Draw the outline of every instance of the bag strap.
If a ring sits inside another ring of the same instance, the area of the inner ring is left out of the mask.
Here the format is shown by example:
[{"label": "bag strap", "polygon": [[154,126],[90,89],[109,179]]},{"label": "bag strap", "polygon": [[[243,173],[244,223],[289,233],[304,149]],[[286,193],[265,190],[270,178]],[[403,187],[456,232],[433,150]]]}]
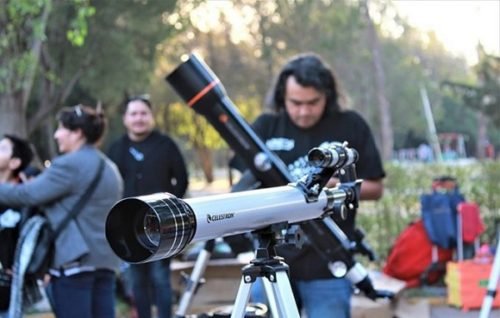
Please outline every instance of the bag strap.
[{"label": "bag strap", "polygon": [[101,176],[104,169],[105,164],[105,160],[99,155],[100,162],[98,170],[94,178],[90,184],[87,188],[85,193],[80,197],[79,201],[75,204],[70,212],[63,220],[58,226],[53,233],[53,238],[54,240],[58,237],[62,230],[66,227],[70,220],[74,218],[81,212],[83,205],[87,202],[90,197],[95,191],[98,182]]}]

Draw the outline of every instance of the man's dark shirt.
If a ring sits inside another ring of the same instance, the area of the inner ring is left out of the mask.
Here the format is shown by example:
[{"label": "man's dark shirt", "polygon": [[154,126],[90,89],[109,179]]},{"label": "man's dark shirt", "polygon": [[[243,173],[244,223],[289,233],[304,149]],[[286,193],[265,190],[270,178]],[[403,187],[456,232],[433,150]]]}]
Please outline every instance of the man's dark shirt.
[{"label": "man's dark shirt", "polygon": [[185,162],[182,155],[177,146],[171,138],[154,130],[146,139],[140,142],[132,142],[126,134],[112,144],[108,152],[108,156],[116,163],[124,180],[124,197],[136,196],[161,192],[168,192],[173,194],[178,197],[184,197],[188,186],[188,176]]},{"label": "man's dark shirt", "polygon": [[[309,129],[302,129],[293,124],[286,112],[278,114],[264,114],[259,116],[252,126],[257,134],[264,142],[269,149],[277,154],[287,166],[289,171],[296,180],[310,172],[312,168],[307,161],[307,154],[312,148],[326,145],[331,142],[348,142],[348,146],[358,151],[359,159],[356,165],[357,177],[363,179],[379,179],[385,176],[380,156],[369,127],[359,114],[352,111],[331,113],[327,112],[317,124]],[[314,279],[331,278],[333,277],[324,260],[312,247],[306,245],[299,251],[289,248],[279,248],[278,253],[284,256],[291,269],[291,276],[295,279],[309,280]],[[332,217],[348,236],[354,229],[355,213],[350,213],[345,221],[336,216]],[[233,167],[243,169],[242,158],[233,161]]]}]

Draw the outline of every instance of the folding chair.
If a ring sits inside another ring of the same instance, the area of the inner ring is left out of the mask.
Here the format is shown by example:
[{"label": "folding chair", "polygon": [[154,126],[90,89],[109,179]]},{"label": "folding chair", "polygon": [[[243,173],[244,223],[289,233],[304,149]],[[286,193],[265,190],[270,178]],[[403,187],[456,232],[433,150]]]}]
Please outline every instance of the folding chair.
[{"label": "folding chair", "polygon": [[465,259],[473,258],[479,248],[480,242],[480,236],[483,232],[485,228],[480,216],[480,210],[478,205],[473,202],[462,202],[458,204],[457,211],[457,260],[461,261]]}]

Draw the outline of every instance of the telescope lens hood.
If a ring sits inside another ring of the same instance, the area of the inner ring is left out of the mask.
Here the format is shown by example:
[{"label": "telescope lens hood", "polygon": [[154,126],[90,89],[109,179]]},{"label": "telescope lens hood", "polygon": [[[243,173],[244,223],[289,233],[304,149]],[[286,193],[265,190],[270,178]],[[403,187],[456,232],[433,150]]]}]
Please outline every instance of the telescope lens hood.
[{"label": "telescope lens hood", "polygon": [[106,237],[115,254],[125,261],[132,263],[142,263],[173,256],[182,251],[191,240],[196,232],[196,219],[192,208],[184,201],[168,193],[159,193],[154,195],[126,198],[116,203],[109,212],[106,222]]}]

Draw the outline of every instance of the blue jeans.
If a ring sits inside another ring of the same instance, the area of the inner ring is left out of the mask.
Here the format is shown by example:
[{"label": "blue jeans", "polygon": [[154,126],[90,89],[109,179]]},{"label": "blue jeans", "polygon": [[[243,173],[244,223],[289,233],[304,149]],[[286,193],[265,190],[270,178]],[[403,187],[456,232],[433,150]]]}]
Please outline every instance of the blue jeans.
[{"label": "blue jeans", "polygon": [[57,318],[104,318],[115,317],[115,273],[110,270],[99,270],[97,271],[81,273],[69,276],[52,277],[50,287],[54,306],[53,310]]},{"label": "blue jeans", "polygon": [[172,294],[170,280],[170,259],[163,259],[158,261],[141,264],[132,264],[129,269],[131,274],[133,295],[139,318],[151,318],[151,309],[152,303],[156,305],[158,313],[158,318],[171,318],[172,303]]},{"label": "blue jeans", "polygon": [[267,297],[265,291],[264,284],[262,280],[267,278],[260,278],[259,276],[253,284],[250,293],[250,301],[254,303],[259,303],[266,304],[266,306],[268,302]]},{"label": "blue jeans", "polygon": [[321,280],[303,281],[295,281],[298,290],[301,298],[303,310],[305,310],[308,318],[321,318],[325,317],[344,318],[350,318],[351,314],[350,309],[351,305],[352,285],[347,279],[319,279]]}]

